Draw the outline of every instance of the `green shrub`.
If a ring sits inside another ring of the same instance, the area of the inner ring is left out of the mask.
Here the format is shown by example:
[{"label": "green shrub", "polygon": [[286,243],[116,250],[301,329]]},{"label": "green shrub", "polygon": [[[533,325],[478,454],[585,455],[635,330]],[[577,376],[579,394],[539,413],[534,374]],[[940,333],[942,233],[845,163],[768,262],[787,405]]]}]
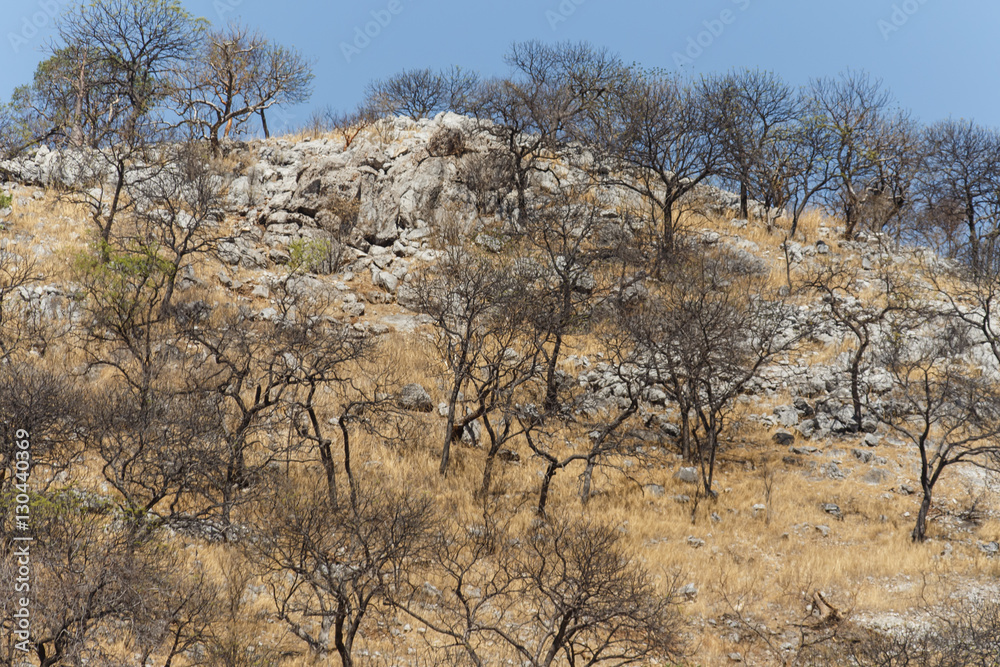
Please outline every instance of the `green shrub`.
[{"label": "green shrub", "polygon": [[337,270],[339,263],[339,248],[331,240],[299,238],[289,245],[289,252],[290,258],[289,265],[292,270],[321,274],[330,274]]},{"label": "green shrub", "polygon": [[8,208],[12,206],[12,196],[9,194],[4,192],[0,192],[0,209]]}]

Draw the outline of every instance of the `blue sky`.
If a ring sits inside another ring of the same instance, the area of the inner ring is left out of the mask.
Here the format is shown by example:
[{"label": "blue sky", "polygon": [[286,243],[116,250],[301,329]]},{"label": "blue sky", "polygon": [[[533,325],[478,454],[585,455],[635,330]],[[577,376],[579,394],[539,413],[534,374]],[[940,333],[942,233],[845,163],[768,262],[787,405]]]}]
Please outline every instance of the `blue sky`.
[{"label": "blue sky", "polygon": [[[1000,26],[1000,3],[977,0],[712,0],[682,2],[676,0],[306,0],[182,0],[190,12],[220,25],[235,19],[258,28],[274,40],[295,46],[313,62],[317,80],[310,105],[289,109],[270,122],[278,128],[292,128],[304,122],[313,107],[350,108],[357,104],[368,81],[410,67],[441,67],[455,64],[489,74],[503,72],[502,56],[512,41],[538,39],[547,41],[584,40],[612,49],[627,61],[675,69],[696,75],[745,66],[773,70],[795,85],[852,68],[864,69],[883,79],[900,103],[924,123],[951,116],[973,118],[984,124],[1000,127],[1000,96],[996,34]],[[53,27],[51,16],[76,4],[68,0],[4,0],[0,66],[0,98],[7,99],[16,85],[29,81]]]}]

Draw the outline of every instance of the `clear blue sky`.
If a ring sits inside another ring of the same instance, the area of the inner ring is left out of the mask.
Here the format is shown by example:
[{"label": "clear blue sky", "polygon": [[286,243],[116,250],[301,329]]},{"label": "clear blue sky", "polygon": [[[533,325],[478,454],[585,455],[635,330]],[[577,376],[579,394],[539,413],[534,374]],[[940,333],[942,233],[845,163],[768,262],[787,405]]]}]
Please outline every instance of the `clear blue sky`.
[{"label": "clear blue sky", "polygon": [[[925,123],[952,115],[1000,127],[997,32],[1000,28],[1000,2],[979,0],[708,0],[685,2],[672,0],[433,0],[182,0],[190,12],[220,25],[235,19],[258,28],[274,40],[295,46],[314,63],[316,78],[312,102],[270,120],[279,129],[304,123],[312,107],[352,108],[359,100],[368,81],[408,67],[441,67],[453,64],[487,73],[503,72],[502,55],[512,41],[538,39],[547,41],[584,40],[613,49],[626,60],[699,74],[723,71],[733,67],[756,67],[775,71],[797,86],[816,76],[834,75],[848,67],[864,69],[883,79],[900,103]],[[15,86],[29,81],[52,28],[51,13],[74,6],[72,0],[4,0],[0,65],[0,97],[6,100]],[[357,38],[366,28],[374,37]]]}]

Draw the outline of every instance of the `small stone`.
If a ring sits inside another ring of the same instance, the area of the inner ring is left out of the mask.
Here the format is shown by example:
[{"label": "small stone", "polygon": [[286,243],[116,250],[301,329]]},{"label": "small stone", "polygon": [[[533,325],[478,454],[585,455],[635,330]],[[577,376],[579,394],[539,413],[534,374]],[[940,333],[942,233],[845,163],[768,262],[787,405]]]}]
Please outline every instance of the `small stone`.
[{"label": "small stone", "polygon": [[674,501],[680,504],[688,504],[691,500],[690,496],[683,494],[674,497]]},{"label": "small stone", "polygon": [[693,548],[697,549],[703,547],[705,544],[705,540],[703,539],[692,536],[688,536],[686,540],[687,544]]},{"label": "small stone", "polygon": [[421,385],[416,383],[412,383],[402,387],[397,395],[397,403],[404,409],[419,412],[431,412],[434,407],[430,396],[426,389]]},{"label": "small stone", "polygon": [[773,442],[774,442],[780,446],[789,446],[793,444],[795,440],[794,435],[786,432],[776,432],[772,437]]},{"label": "small stone", "polygon": [[665,490],[663,486],[658,484],[649,484],[644,486],[644,490],[650,495],[657,498],[661,497],[665,494]]},{"label": "small stone", "polygon": [[863,441],[864,445],[868,447],[877,447],[880,442],[880,438],[873,434],[869,433],[865,435]]},{"label": "small stone", "polygon": [[823,537],[828,537],[830,532],[830,528],[825,525],[816,525],[815,528],[818,532],[820,532]]},{"label": "small stone", "polygon": [[265,285],[257,285],[252,291],[252,296],[259,298],[267,299],[270,297],[270,293],[269,288]]},{"label": "small stone", "polygon": [[742,655],[738,652],[734,652],[727,655],[732,662],[742,663],[743,659]]},{"label": "small stone", "polygon": [[825,503],[821,505],[821,509],[826,513],[838,519],[842,519],[843,517],[842,511],[838,505],[833,503]]},{"label": "small stone", "polygon": [[906,484],[900,484],[897,490],[900,495],[910,495],[914,493],[914,489],[910,486]]},{"label": "small stone", "polygon": [[697,484],[699,480],[699,475],[697,469],[693,467],[681,467],[674,476],[674,478],[684,483]]},{"label": "small stone", "polygon": [[342,309],[344,313],[351,317],[359,317],[364,315],[366,310],[366,306],[364,302],[350,302],[342,304]]},{"label": "small stone", "polygon": [[691,601],[695,600],[698,594],[698,588],[692,583],[688,583],[677,590],[677,594],[686,600]]},{"label": "small stone", "polygon": [[1000,553],[1000,543],[994,541],[994,542],[985,543],[980,545],[980,549],[985,553],[990,556]]},{"label": "small stone", "polygon": [[857,449],[853,449],[852,453],[857,459],[863,463],[870,463],[873,458],[873,454],[870,452]]}]

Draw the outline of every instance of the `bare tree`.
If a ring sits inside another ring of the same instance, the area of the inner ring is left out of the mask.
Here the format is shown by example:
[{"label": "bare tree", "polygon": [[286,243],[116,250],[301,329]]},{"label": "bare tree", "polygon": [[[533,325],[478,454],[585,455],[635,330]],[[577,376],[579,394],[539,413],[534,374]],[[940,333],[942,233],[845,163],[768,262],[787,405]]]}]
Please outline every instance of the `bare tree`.
[{"label": "bare tree", "polygon": [[743,69],[734,71],[722,76],[705,78],[699,83],[704,90],[705,99],[720,126],[724,153],[722,170],[727,180],[738,183],[740,198],[740,216],[745,218],[749,217],[749,199],[764,200],[773,190],[772,180],[783,168],[781,151],[776,145],[788,136],[799,116],[799,95],[775,73],[758,70]]},{"label": "bare tree", "polygon": [[220,133],[226,138],[256,115],[260,115],[265,136],[269,136],[265,112],[275,105],[303,103],[310,98],[313,75],[310,64],[294,49],[276,44],[266,39],[262,34],[242,25],[233,24],[224,29],[212,32],[204,40],[200,59],[184,72],[186,82],[176,88],[176,103],[181,113],[210,140],[214,151],[218,150]]},{"label": "bare tree", "polygon": [[[856,433],[864,430],[864,409],[868,392],[863,373],[873,364],[873,348],[895,325],[895,317],[907,311],[912,302],[913,290],[908,277],[893,262],[876,259],[874,282],[870,274],[862,278],[861,269],[834,257],[818,264],[811,275],[805,278],[805,287],[820,296],[824,304],[824,313],[834,323],[849,334],[852,343],[847,370],[850,385],[853,414],[853,429]],[[889,255],[886,251],[879,254],[887,259]]]},{"label": "bare tree", "polygon": [[401,578],[403,571],[425,552],[435,520],[432,507],[427,501],[387,489],[377,480],[365,480],[359,485],[358,502],[352,507],[332,507],[321,485],[281,486],[273,500],[260,505],[255,525],[259,526],[255,538],[245,543],[250,558],[265,581],[276,608],[276,616],[308,647],[311,654],[324,660],[333,649],[345,667],[354,665],[354,642],[363,633],[368,617],[378,613],[378,605]]},{"label": "bare tree", "polygon": [[159,177],[138,184],[134,195],[142,198],[142,206],[135,211],[136,224],[133,233],[126,232],[122,235],[127,239],[131,236],[138,247],[146,247],[163,260],[166,271],[164,289],[160,306],[160,315],[165,316],[170,312],[178,280],[192,270],[194,258],[211,252],[222,238],[220,224],[224,216],[225,198],[222,176],[209,155],[195,143],[160,146],[162,162],[171,165]]},{"label": "bare tree", "polygon": [[403,115],[418,119],[432,116],[443,111],[462,113],[468,112],[479,83],[479,76],[474,72],[466,72],[457,66],[445,70],[435,71],[428,68],[404,70],[385,79],[373,81],[367,87],[363,106],[381,115]]},{"label": "bare tree", "polygon": [[621,543],[621,534],[613,527],[594,523],[557,521],[545,524],[525,542],[525,549],[514,557],[513,568],[522,583],[517,595],[528,612],[508,628],[497,622],[488,628],[490,634],[512,647],[518,656],[532,666],[550,666],[561,657],[569,664],[626,665],[654,657],[671,660],[681,656],[680,617],[673,607],[673,590],[658,591],[649,574],[631,558]]},{"label": "bare tree", "polygon": [[[538,347],[523,343],[527,310],[525,286],[515,269],[491,258],[468,252],[459,246],[450,246],[432,273],[424,276],[416,285],[419,309],[433,318],[435,329],[435,345],[448,370],[448,413],[439,473],[446,474],[453,444],[461,439],[468,426],[489,412],[495,404],[534,375]],[[472,407],[463,415],[459,414],[460,403]],[[464,401],[459,399],[466,392]]]},{"label": "bare tree", "polygon": [[679,207],[682,198],[718,172],[721,162],[723,144],[718,135],[721,131],[701,90],[665,73],[642,71],[634,68],[621,75],[606,98],[595,126],[596,143],[603,154],[610,159],[608,182],[634,191],[642,197],[653,227],[659,230],[659,254],[665,259],[676,247],[680,222]]},{"label": "bare tree", "polygon": [[810,98],[822,115],[822,122],[832,138],[832,159],[834,166],[834,187],[831,191],[830,205],[841,212],[845,222],[844,238],[852,238],[861,219],[861,206],[871,194],[890,189],[891,185],[884,182],[890,159],[905,159],[900,153],[908,148],[904,135],[911,132],[912,125],[906,112],[892,110],[893,100],[891,93],[883,87],[882,82],[863,72],[847,71],[838,77],[813,80],[809,92]]},{"label": "bare tree", "polygon": [[677,258],[657,291],[630,318],[630,325],[646,351],[647,365],[667,394],[677,401],[682,413],[682,438],[692,442],[684,447],[696,454],[701,467],[705,493],[713,496],[712,483],[720,439],[736,399],[776,355],[794,346],[800,334],[794,329],[791,314],[769,286],[767,278],[753,264],[724,250],[718,252],[693,250],[685,258]]},{"label": "bare tree", "polygon": [[967,324],[950,318],[918,318],[923,327],[912,331],[913,335],[888,337],[880,358],[894,379],[894,387],[876,415],[882,422],[909,442],[919,453],[922,497],[912,536],[913,542],[922,542],[926,536],[926,524],[935,486],[944,472],[955,465],[968,464],[992,470],[1000,470],[1000,405],[994,384],[975,368],[968,355],[974,346]]},{"label": "bare tree", "polygon": [[943,228],[959,225],[965,226],[967,239],[967,260],[974,275],[986,271],[987,254],[981,247],[984,237],[989,238],[1000,227],[1000,199],[996,196],[1000,184],[1000,137],[996,130],[983,127],[971,121],[951,119],[934,124],[926,129],[924,135],[926,165],[921,174],[923,200],[929,224]]},{"label": "bare tree", "polygon": [[513,45],[505,60],[512,70],[511,77],[487,80],[480,86],[475,104],[475,113],[481,122],[481,131],[497,140],[509,157],[508,163],[517,198],[517,210],[523,213],[529,208],[527,196],[531,174],[548,170],[552,152],[561,142],[589,135],[598,102],[605,97],[621,69],[620,61],[607,51],[594,48],[586,43],[546,45],[536,40]]},{"label": "bare tree", "polygon": [[80,74],[74,96],[61,101],[62,105],[74,104],[74,109],[58,115],[76,135],[82,134],[91,149],[63,156],[61,179],[73,188],[65,196],[88,207],[103,244],[108,245],[117,216],[132,207],[134,200],[130,188],[138,182],[157,177],[158,170],[152,158],[152,148],[159,142],[170,138],[179,121],[168,103],[177,86],[178,71],[191,64],[201,25],[176,3],[159,0],[97,0],[67,14],[60,24],[55,58],[73,59],[65,65]]}]

